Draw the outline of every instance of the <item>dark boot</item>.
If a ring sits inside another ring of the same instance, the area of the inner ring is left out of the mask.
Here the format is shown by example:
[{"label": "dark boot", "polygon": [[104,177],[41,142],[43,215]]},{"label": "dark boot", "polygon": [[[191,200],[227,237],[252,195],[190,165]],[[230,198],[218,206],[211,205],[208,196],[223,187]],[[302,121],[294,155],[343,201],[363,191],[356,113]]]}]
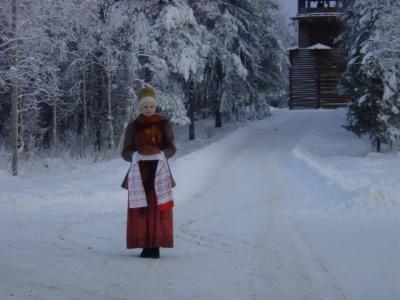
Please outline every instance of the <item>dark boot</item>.
[{"label": "dark boot", "polygon": [[143,248],[142,252],[140,253],[140,257],[145,258],[153,257],[152,256],[152,249],[154,248]]},{"label": "dark boot", "polygon": [[150,253],[152,254],[151,257],[154,258],[159,258],[160,256],[160,251],[159,247],[154,247],[156,248],[151,248],[152,252]]}]

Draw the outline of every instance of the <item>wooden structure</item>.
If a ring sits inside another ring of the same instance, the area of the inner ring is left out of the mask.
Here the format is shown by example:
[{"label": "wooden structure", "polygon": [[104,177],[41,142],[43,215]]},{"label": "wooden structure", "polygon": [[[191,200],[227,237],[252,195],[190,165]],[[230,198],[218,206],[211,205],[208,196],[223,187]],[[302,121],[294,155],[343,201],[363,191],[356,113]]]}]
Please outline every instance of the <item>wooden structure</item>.
[{"label": "wooden structure", "polygon": [[334,108],[348,104],[348,97],[344,95],[340,95],[336,89],[339,79],[345,68],[345,55],[343,50],[336,47],[335,40],[342,28],[338,18],[344,0],[298,0],[298,12],[297,16],[293,18],[299,22],[299,30],[298,47],[290,50],[289,55],[291,65],[289,83],[289,105],[290,109],[297,108]]}]

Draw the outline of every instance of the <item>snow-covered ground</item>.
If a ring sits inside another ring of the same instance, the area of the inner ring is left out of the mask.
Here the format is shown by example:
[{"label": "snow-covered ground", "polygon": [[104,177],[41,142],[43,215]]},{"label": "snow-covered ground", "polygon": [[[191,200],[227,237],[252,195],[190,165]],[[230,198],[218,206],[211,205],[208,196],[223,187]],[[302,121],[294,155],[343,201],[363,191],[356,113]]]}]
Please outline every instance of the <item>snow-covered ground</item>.
[{"label": "snow-covered ground", "polygon": [[125,250],[125,227],[127,192],[119,187],[129,164],[119,159],[88,165],[51,169],[41,175],[26,174],[20,178],[10,178],[4,170],[0,174],[0,299],[116,299],[305,299],[394,300],[400,298],[400,155],[396,153],[374,154],[366,141],[357,139],[341,127],[344,111],[306,110],[297,111],[275,110],[270,118],[246,124],[239,128],[208,129],[198,142],[183,142],[186,131],[176,128],[179,152],[170,162],[177,185],[175,189],[176,206],[174,210],[175,249],[161,249],[162,257],[158,260],[139,258],[139,250]]}]

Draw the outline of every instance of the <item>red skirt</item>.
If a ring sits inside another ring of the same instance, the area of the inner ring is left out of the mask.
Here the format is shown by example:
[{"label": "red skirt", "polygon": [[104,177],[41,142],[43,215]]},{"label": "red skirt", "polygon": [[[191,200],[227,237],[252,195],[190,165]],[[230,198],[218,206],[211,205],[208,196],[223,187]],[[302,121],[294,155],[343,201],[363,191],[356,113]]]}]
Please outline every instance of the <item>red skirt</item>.
[{"label": "red skirt", "polygon": [[[157,201],[153,183],[152,189],[146,191],[147,207],[139,208],[129,208],[129,203],[128,201],[127,218],[127,233],[126,237],[128,249],[135,248],[149,248],[156,247],[173,248],[173,217],[172,208],[165,210],[158,210]],[[147,177],[146,170],[147,162],[139,162],[142,178]]]}]

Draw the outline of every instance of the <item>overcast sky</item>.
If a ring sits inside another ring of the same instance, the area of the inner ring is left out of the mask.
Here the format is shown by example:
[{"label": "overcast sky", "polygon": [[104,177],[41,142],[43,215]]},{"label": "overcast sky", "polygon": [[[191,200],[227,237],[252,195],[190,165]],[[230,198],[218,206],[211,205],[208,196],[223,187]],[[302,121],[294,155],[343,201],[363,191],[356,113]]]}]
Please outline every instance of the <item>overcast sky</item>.
[{"label": "overcast sky", "polygon": [[297,0],[279,0],[282,4],[282,9],[283,9],[288,12],[290,16],[294,16],[296,14],[297,10]]}]

